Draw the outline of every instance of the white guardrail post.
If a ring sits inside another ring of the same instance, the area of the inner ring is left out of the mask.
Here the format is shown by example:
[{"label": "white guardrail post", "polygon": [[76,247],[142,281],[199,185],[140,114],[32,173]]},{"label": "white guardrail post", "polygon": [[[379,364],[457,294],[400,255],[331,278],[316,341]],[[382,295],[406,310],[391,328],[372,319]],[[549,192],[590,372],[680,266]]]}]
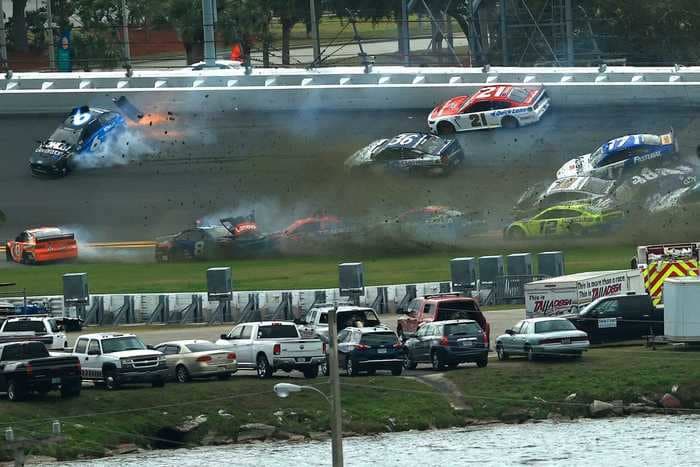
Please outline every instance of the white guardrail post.
[{"label": "white guardrail post", "polygon": [[503,83],[544,84],[555,106],[587,106],[632,104],[697,105],[700,101],[700,67],[609,67],[602,65],[598,68],[511,68],[507,67],[449,68],[374,67],[372,73],[364,73],[363,67],[342,67],[315,69],[255,69],[248,75],[244,69],[217,70],[134,71],[128,75],[123,72],[47,73],[15,73],[10,77],[0,74],[0,114],[64,113],[74,107],[125,95],[137,105],[147,107],[149,112],[166,111],[289,111],[312,110],[393,110],[427,108],[455,95],[472,93],[481,86]]}]

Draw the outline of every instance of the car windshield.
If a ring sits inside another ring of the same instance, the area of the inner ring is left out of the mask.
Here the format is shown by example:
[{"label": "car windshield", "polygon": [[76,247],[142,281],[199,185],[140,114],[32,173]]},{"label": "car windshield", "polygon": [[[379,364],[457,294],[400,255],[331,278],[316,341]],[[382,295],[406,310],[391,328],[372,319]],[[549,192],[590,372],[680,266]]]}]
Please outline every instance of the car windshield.
[{"label": "car windshield", "polygon": [[476,319],[473,312],[476,311],[475,303],[470,300],[456,300],[439,303],[439,320],[443,321],[459,319]]},{"label": "car windshield", "polygon": [[389,331],[385,332],[375,332],[363,334],[360,343],[369,346],[380,346],[393,345],[398,343],[398,337],[392,332]]},{"label": "car windshield", "polygon": [[379,319],[373,309],[368,309],[366,310],[355,310],[339,312],[337,317],[338,329],[341,330],[347,327],[370,327],[379,325],[380,323]]},{"label": "car windshield", "polygon": [[273,325],[260,326],[258,330],[258,339],[269,339],[292,338],[298,338],[299,336],[296,326],[292,325],[275,324]]},{"label": "car windshield", "polygon": [[53,132],[49,139],[50,141],[59,142],[63,142],[67,144],[77,144],[80,138],[82,130],[80,127],[75,129],[64,127],[60,127]]},{"label": "car windshield", "polygon": [[41,334],[46,333],[46,328],[43,321],[37,320],[19,320],[15,321],[8,321],[4,328],[4,332],[33,332],[38,334],[41,333]]},{"label": "car windshield", "polygon": [[521,88],[512,88],[508,96],[511,100],[518,102],[522,102],[526,100],[526,99],[529,94],[528,90]]},{"label": "car windshield", "polygon": [[606,155],[605,151],[604,150],[604,146],[601,146],[593,152],[590,158],[591,162],[593,166],[598,166],[601,161]]},{"label": "car windshield", "polygon": [[482,331],[481,327],[475,322],[468,323],[463,323],[449,324],[445,325],[445,335],[449,336],[454,335],[475,335],[481,333]]},{"label": "car windshield", "polygon": [[139,339],[133,336],[112,338],[102,340],[102,349],[105,354],[124,351],[135,350],[145,350],[146,348],[145,344]]},{"label": "car windshield", "polygon": [[569,320],[560,320],[540,321],[535,323],[535,334],[554,332],[561,331],[575,330],[575,327]]},{"label": "car windshield", "polygon": [[201,352],[208,351],[221,350],[221,347],[217,346],[210,342],[199,342],[195,343],[191,343],[184,346],[191,352]]}]

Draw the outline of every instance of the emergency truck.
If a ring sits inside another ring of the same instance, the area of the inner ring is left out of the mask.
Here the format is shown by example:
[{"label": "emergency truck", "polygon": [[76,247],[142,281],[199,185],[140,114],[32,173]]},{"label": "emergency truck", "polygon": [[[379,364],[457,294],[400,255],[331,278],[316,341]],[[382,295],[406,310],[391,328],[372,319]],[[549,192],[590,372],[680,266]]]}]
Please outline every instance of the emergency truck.
[{"label": "emergency truck", "polygon": [[637,268],[641,271],[645,287],[652,299],[655,306],[663,303],[663,287],[665,280],[671,277],[677,277],[698,276],[700,242],[693,242],[689,243],[679,243],[638,246],[636,259]]}]

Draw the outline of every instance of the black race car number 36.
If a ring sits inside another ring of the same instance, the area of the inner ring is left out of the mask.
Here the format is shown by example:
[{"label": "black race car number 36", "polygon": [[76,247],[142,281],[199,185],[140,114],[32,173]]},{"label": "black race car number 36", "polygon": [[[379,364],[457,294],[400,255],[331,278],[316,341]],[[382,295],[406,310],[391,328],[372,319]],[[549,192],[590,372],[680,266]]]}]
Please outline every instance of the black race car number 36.
[{"label": "black race car number 36", "polygon": [[487,126],[487,123],[486,118],[484,114],[480,114],[474,113],[476,114],[470,114],[469,116],[470,122],[472,127],[476,127]]}]

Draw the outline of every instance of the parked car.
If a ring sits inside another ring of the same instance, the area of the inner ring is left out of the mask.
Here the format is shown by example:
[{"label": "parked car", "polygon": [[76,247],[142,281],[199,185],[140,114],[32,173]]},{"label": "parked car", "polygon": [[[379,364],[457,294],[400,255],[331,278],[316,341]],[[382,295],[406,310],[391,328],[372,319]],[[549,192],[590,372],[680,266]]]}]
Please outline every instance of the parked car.
[{"label": "parked car", "polygon": [[149,349],[138,337],[132,334],[114,333],[96,333],[79,336],[71,353],[80,359],[82,370],[82,379],[104,385],[106,389],[111,390],[118,389],[121,385],[129,383],[150,383],[154,387],[163,387],[168,375],[165,356],[159,351]]},{"label": "parked car", "polygon": [[9,342],[21,340],[26,341],[38,341],[45,345],[49,350],[63,350],[68,347],[66,335],[56,319],[45,315],[31,316],[9,317],[0,325],[0,342]]},{"label": "parked car", "polygon": [[398,336],[389,328],[385,326],[378,326],[374,327],[347,327],[338,334],[338,360],[339,368],[345,370],[348,376],[355,376],[362,372],[372,375],[378,370],[389,370],[394,375],[401,375],[403,370],[403,348]]},{"label": "parked car", "polygon": [[[337,331],[339,332],[348,327],[371,327],[381,325],[380,320],[373,308],[348,305],[341,305],[337,307],[336,315]],[[328,313],[336,306],[332,304],[321,304],[315,306],[306,312],[303,318],[297,321],[302,335],[313,337],[319,337],[324,341],[328,341]]]},{"label": "parked car", "polygon": [[6,392],[9,400],[14,401],[19,401],[25,398],[33,392],[44,394],[52,390],[60,390],[61,398],[79,396],[81,389],[81,367],[78,358],[69,355],[61,356],[51,356],[45,346],[39,342],[23,341],[25,342],[0,343],[0,391]]},{"label": "parked car", "polygon": [[302,339],[296,325],[292,322],[265,321],[244,323],[237,325],[226,334],[222,334],[216,344],[225,348],[235,351],[237,358],[237,364],[239,369],[255,369],[259,378],[270,378],[275,371],[281,370],[287,372],[298,370],[302,372],[306,378],[314,378],[318,376],[320,366],[325,360],[325,344],[318,338]]},{"label": "parked car", "polygon": [[405,355],[404,366],[408,369],[415,369],[419,363],[428,362],[432,364],[433,369],[438,370],[448,367],[455,368],[461,363],[470,362],[475,362],[478,367],[486,367],[488,363],[488,340],[486,334],[475,320],[458,319],[428,323],[420,327],[416,333],[408,333],[404,335],[408,338],[404,343]]},{"label": "parked car", "polygon": [[487,336],[487,343],[490,342],[490,325],[481,311],[476,300],[458,293],[448,293],[446,294],[434,294],[416,298],[410,302],[406,309],[398,308],[397,313],[406,315],[398,318],[397,327],[397,334],[403,339],[406,332],[414,334],[423,323],[460,319],[470,319],[476,321],[485,332]]},{"label": "parked car", "polygon": [[522,320],[496,339],[496,350],[499,360],[504,360],[513,355],[526,355],[531,362],[538,357],[545,355],[559,357],[565,356],[580,357],[589,347],[589,339],[586,333],[577,329],[569,320],[558,317],[546,317]]},{"label": "parked car", "polygon": [[586,306],[577,314],[561,316],[570,321],[577,328],[587,333],[593,343],[640,339],[648,335],[664,335],[664,324],[663,309],[654,306],[651,297],[647,294],[627,294],[604,297],[595,300]]},{"label": "parked car", "polygon": [[209,341],[205,340],[181,340],[162,343],[155,346],[154,349],[164,354],[169,372],[168,377],[179,383],[185,383],[194,378],[203,378],[216,377],[221,380],[227,379],[237,371],[236,353],[225,350]]}]

